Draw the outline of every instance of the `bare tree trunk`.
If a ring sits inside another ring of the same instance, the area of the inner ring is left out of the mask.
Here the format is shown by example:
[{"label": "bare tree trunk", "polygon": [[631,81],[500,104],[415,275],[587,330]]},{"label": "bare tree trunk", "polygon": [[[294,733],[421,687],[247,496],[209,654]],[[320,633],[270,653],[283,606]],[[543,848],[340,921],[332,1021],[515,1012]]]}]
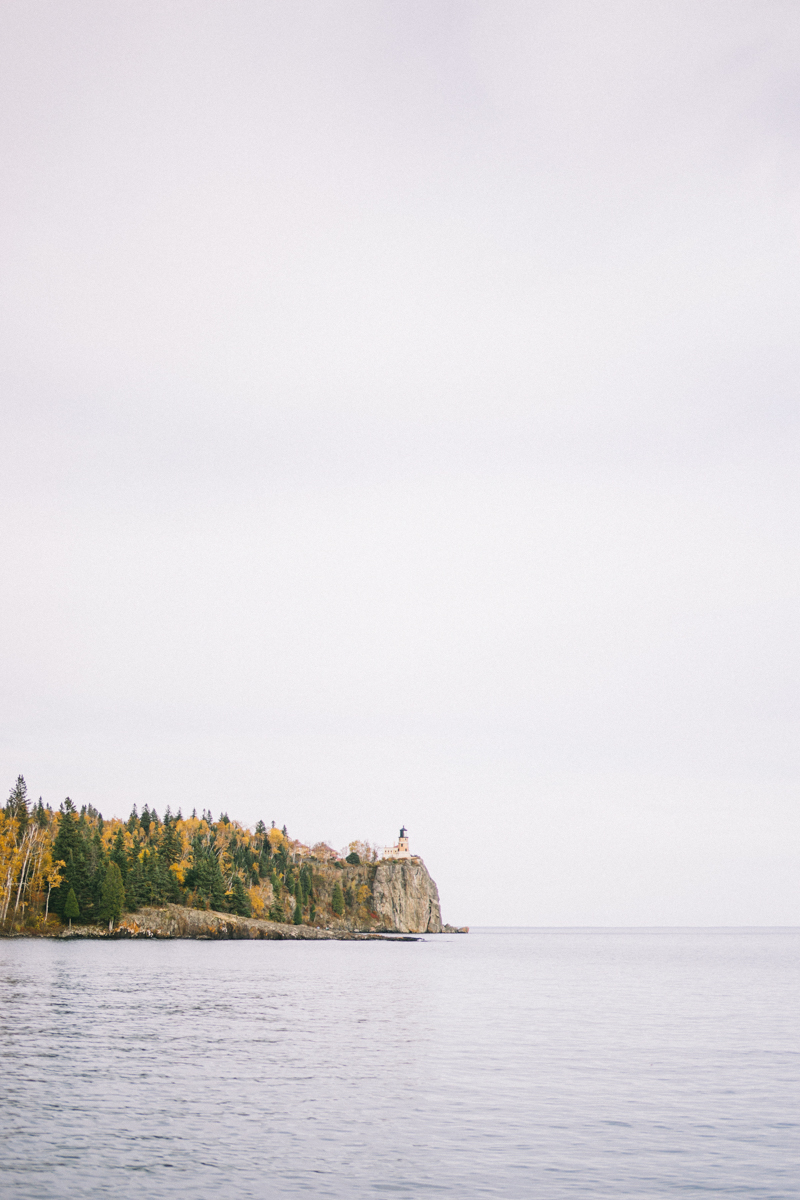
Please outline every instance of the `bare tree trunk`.
[{"label": "bare tree trunk", "polygon": [[32,846],[32,839],[25,839],[29,842],[20,875],[17,890],[14,912],[16,916],[24,886],[27,869],[30,858]]},{"label": "bare tree trunk", "polygon": [[5,897],[2,915],[2,921],[6,920],[8,908],[10,903],[11,894],[13,887],[12,877],[13,861],[11,865],[9,865],[6,882]]}]

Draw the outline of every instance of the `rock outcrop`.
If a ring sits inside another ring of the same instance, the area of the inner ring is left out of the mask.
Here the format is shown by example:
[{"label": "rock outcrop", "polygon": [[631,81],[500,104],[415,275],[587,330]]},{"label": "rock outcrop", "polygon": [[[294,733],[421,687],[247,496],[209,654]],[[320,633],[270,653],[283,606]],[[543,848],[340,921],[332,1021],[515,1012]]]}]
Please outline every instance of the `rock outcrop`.
[{"label": "rock outcrop", "polygon": [[207,910],[201,910],[170,904],[161,909],[145,908],[122,917],[116,932],[118,937],[136,937],[287,940],[328,939],[352,935],[346,931],[334,932],[305,925],[296,926],[292,924],[244,917]]},{"label": "rock outcrop", "polygon": [[62,930],[59,935],[63,938],[174,939],[231,940],[361,940],[365,937],[378,939],[379,934],[357,933],[345,928],[331,930],[305,925],[296,926],[292,924],[249,918],[208,910],[193,909],[173,904],[168,904],[161,908],[146,907],[134,913],[125,914],[110,934],[105,926],[75,926],[70,930]]},{"label": "rock outcrop", "polygon": [[373,896],[373,909],[380,921],[379,928],[402,933],[441,933],[443,929],[438,889],[421,859],[412,858],[404,860],[387,860],[378,862],[372,886]]}]

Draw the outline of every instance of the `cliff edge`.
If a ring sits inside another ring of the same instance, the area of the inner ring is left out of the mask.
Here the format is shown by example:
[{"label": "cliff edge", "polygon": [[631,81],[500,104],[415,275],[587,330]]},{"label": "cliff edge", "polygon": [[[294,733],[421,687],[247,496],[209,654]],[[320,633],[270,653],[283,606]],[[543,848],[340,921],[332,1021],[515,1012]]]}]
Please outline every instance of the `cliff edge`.
[{"label": "cliff edge", "polygon": [[413,858],[402,860],[385,860],[378,863],[372,883],[373,912],[377,915],[381,923],[379,928],[388,931],[406,933],[442,933],[443,929],[438,888],[421,859]]}]

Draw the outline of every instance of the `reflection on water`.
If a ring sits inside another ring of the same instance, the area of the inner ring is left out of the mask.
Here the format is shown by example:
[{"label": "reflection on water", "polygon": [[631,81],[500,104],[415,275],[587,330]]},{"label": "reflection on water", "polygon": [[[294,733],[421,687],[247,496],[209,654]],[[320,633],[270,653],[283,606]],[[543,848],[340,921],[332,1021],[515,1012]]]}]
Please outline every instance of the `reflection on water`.
[{"label": "reflection on water", "polygon": [[0,1195],[21,1198],[286,1197],[536,1197],[795,1197],[800,1195],[800,1068],[796,1035],[800,974],[800,932],[788,931],[483,931],[410,943],[141,942],[0,941],[0,1048]]}]

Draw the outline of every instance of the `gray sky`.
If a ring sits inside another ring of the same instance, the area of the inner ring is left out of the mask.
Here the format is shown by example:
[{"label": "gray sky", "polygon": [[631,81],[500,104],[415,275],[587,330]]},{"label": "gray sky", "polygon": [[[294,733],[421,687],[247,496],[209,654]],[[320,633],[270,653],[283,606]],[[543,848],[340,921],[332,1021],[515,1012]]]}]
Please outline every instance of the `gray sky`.
[{"label": "gray sky", "polygon": [[220,809],[251,823],[263,815],[307,839],[390,841],[403,821],[440,886],[446,920],[524,924],[800,923],[798,879],[798,228],[800,224],[800,10],[795,3],[483,3],[47,2],[6,0],[0,8],[2,373],[0,764],[7,789],[22,771],[32,792],[126,816],[132,803]]}]

